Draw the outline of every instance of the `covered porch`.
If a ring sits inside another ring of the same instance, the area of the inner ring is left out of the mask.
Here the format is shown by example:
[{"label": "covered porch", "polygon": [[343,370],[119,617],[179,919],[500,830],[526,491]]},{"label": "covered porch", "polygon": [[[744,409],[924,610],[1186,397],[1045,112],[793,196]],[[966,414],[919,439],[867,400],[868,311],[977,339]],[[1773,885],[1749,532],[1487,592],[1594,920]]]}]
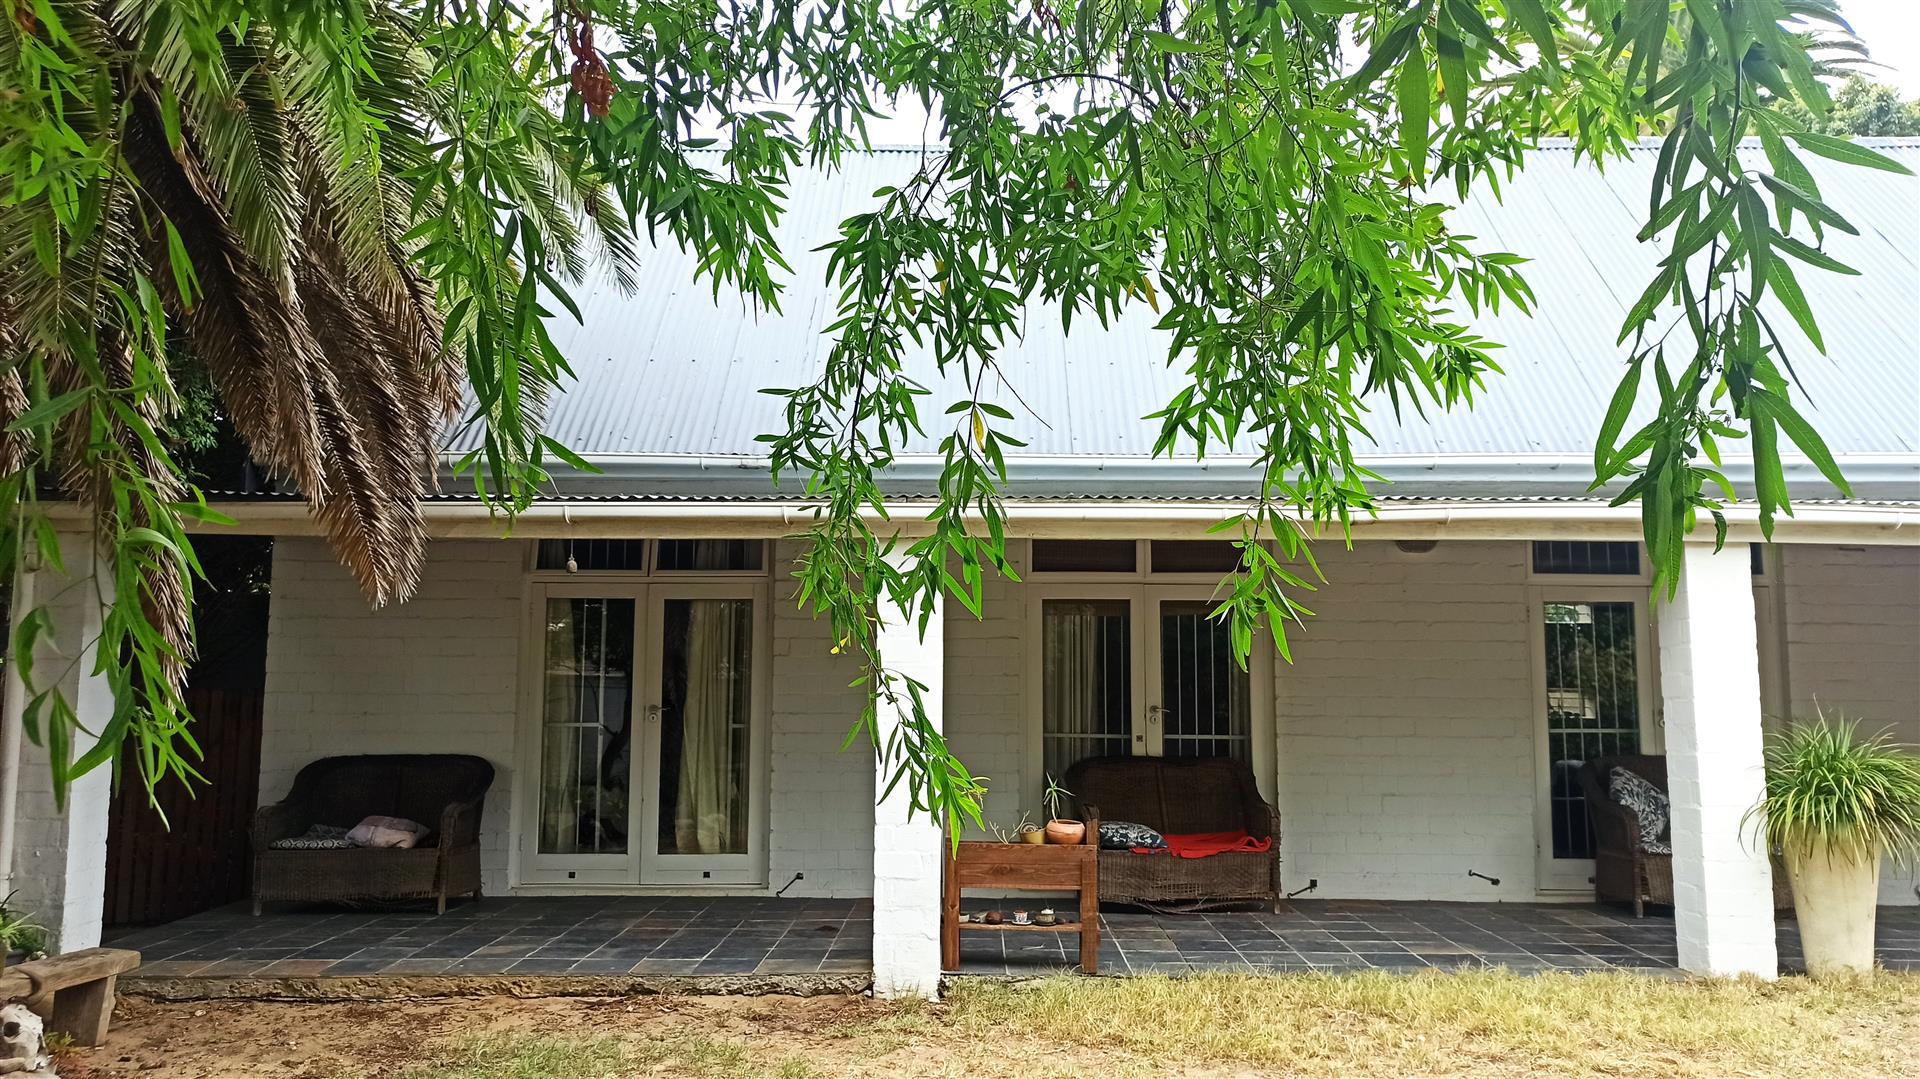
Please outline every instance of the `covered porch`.
[{"label": "covered porch", "polygon": [[[1205,532],[1220,506],[1149,506],[1102,525],[1056,523],[1038,508],[1011,547],[1023,579],[990,581],[981,618],[949,601],[920,627],[905,619],[883,629],[886,663],[926,685],[930,711],[964,762],[991,781],[986,816],[1005,827],[1037,808],[1043,779],[1066,754],[1242,755],[1281,817],[1282,890],[1301,896],[1278,912],[1159,916],[1108,909],[1102,966],[1111,974],[1218,969],[1631,968],[1771,976],[1798,963],[1791,923],[1776,927],[1767,860],[1741,840],[1741,821],[1758,796],[1764,718],[1837,704],[1873,723],[1911,722],[1920,650],[1920,550],[1890,541],[1895,515],[1802,520],[1762,559],[1749,558],[1750,524],[1722,552],[1694,546],[1676,599],[1652,603],[1643,558],[1627,574],[1543,569],[1541,543],[1637,552],[1629,518],[1579,523],[1531,509],[1395,507],[1319,554],[1327,579],[1285,665],[1270,654],[1187,714],[1169,687],[1225,668],[1201,660],[1202,600],[1219,576]],[[234,908],[114,937],[147,955],[149,979],[250,980],[433,977],[644,979],[662,986],[709,978],[925,995],[938,991],[941,834],[864,751],[838,749],[866,691],[821,624],[793,605],[784,568],[802,551],[784,517],[721,520],[701,505],[640,521],[609,504],[558,519],[533,510],[514,541],[450,514],[410,603],[373,612],[320,540],[283,533],[275,548],[259,801],[278,801],[307,763],[334,754],[473,752],[495,766],[478,831],[484,900],[431,914],[273,908],[257,921]],[[1641,922],[1619,907],[1596,907],[1581,804],[1562,781],[1568,762],[1637,748],[1665,754],[1671,775],[1674,903]],[[721,715],[744,741],[717,774],[733,782],[711,837],[674,797],[673,768],[685,775],[691,673],[724,672]],[[1099,730],[1070,727],[1097,714],[1050,701],[1048,632],[1114,641],[1114,666],[1079,669],[1060,685],[1124,687]],[[958,973],[1018,976],[1067,963],[1055,940],[970,935]],[[1914,961],[1913,880],[1902,872],[1883,880],[1882,962]],[[36,901],[71,948],[99,933],[99,891],[77,887]],[[105,824],[71,816],[34,852],[71,868],[97,860]],[[1047,544],[1124,544],[1131,566],[1042,564]],[[726,631],[725,664],[697,659],[699,613]],[[1553,633],[1582,661],[1556,672]],[[1173,729],[1204,713],[1213,727]]]},{"label": "covered porch", "polygon": [[[601,988],[682,988],[705,981],[723,991],[860,991],[872,982],[872,903],[867,900],[784,899],[767,897],[548,897],[491,899],[459,906],[438,917],[423,911],[289,910],[255,918],[233,907],[113,937],[110,944],[139,949],[146,959],[134,986],[172,996],[259,994],[334,978],[401,991],[413,979],[460,978],[485,987],[506,979],[584,978]],[[1299,900],[1278,910],[1169,915],[1113,910],[1102,913],[1102,976],[1248,971],[1280,973],[1502,969],[1523,973],[1604,971],[1675,972],[1678,960],[1674,920],[1666,915],[1637,919],[1616,908],[1591,905]],[[969,935],[964,942],[959,976],[1027,977],[1070,969],[1074,958],[1052,935]],[[1886,907],[1879,912],[1877,957],[1888,970],[1920,971],[1920,907]],[[1782,971],[1799,969],[1798,934],[1790,917],[1775,926]]]}]

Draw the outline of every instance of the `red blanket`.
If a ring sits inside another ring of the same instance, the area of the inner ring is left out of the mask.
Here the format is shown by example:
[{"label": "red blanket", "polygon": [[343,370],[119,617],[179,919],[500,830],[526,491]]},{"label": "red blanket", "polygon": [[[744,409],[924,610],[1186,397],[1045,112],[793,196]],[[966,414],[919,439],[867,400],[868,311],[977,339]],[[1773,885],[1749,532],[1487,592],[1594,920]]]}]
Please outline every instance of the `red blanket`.
[{"label": "red blanket", "polygon": [[1263,853],[1271,850],[1271,840],[1266,838],[1254,838],[1244,831],[1186,834],[1165,834],[1163,837],[1167,845],[1165,849],[1133,848],[1133,853],[1148,854],[1164,853],[1175,857],[1196,859],[1224,853]]}]

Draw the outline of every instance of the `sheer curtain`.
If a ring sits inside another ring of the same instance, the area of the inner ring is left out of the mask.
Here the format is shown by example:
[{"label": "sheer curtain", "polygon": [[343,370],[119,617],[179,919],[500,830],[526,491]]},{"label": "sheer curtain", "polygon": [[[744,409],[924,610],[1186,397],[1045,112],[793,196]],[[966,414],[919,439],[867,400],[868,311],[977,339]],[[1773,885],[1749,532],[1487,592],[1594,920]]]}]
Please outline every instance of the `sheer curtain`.
[{"label": "sheer curtain", "polygon": [[693,600],[688,607],[686,691],[681,728],[682,741],[674,824],[677,853],[684,854],[739,853],[743,821],[738,820],[744,807],[737,785],[741,762],[736,760],[735,724],[744,721],[750,664],[744,661],[749,620],[741,616],[742,603],[725,600]]},{"label": "sheer curtain", "polygon": [[1114,706],[1126,707],[1124,701],[1114,699],[1113,674],[1104,629],[1115,616],[1112,604],[1068,601],[1047,603],[1043,612],[1044,760],[1045,770],[1058,780],[1072,763],[1086,756],[1127,751],[1123,740],[1116,742],[1111,738]]},{"label": "sheer curtain", "polygon": [[580,720],[580,657],[577,650],[574,608],[569,600],[549,600],[547,607],[543,718],[542,798],[540,851],[554,853],[573,852],[579,844],[580,794],[578,776],[580,770],[578,724]]}]

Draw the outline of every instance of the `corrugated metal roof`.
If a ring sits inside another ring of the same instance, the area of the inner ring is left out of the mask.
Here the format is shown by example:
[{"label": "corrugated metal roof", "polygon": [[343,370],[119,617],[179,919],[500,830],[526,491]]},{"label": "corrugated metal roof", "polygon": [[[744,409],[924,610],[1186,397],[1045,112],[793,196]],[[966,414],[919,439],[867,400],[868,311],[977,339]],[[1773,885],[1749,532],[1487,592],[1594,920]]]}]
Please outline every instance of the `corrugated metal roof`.
[{"label": "corrugated metal roof", "polygon": [[[555,318],[551,332],[579,376],[552,404],[548,432],[588,458],[646,455],[734,457],[749,471],[765,450],[755,437],[782,428],[781,400],[757,390],[802,384],[816,373],[831,342],[823,330],[834,318],[835,293],[823,284],[825,254],[816,251],[844,217],[875,205],[872,191],[910,176],[919,151],[849,155],[837,173],[809,170],[796,174],[777,239],[793,266],[779,314],[752,312],[739,298],[694,279],[692,259],[676,249],[657,249],[644,257],[637,294],[627,295],[603,277],[576,291],[585,321]],[[1626,356],[1613,342],[1626,311],[1655,270],[1662,247],[1636,242],[1655,158],[1650,144],[1600,171],[1565,145],[1548,145],[1500,193],[1478,192],[1455,214],[1455,230],[1477,235],[1479,248],[1511,251],[1533,260],[1523,270],[1540,301],[1532,318],[1512,310],[1472,320],[1477,332],[1506,346],[1495,355],[1504,369],[1470,409],[1394,417],[1384,397],[1370,418],[1370,457],[1489,455],[1524,458],[1586,455]],[[1826,199],[1861,229],[1858,237],[1830,231],[1826,250],[1863,273],[1851,278],[1806,268],[1798,274],[1826,337],[1828,355],[1822,358],[1783,315],[1774,320],[1797,366],[1805,412],[1839,455],[1895,455],[1920,461],[1920,180],[1806,157]],[[1053,310],[1034,309],[1021,339],[999,357],[1008,382],[996,395],[1018,417],[1009,427],[1031,455],[1118,458],[1150,454],[1158,425],[1142,418],[1162,406],[1184,383],[1149,310],[1137,306],[1107,328],[1085,318],[1066,336]],[[1871,144],[1920,172],[1920,139],[1880,139]],[[1878,493],[1920,497],[1920,487]],[[453,450],[470,448],[471,435],[456,437]],[[1751,164],[1765,167],[1757,146]]]}]

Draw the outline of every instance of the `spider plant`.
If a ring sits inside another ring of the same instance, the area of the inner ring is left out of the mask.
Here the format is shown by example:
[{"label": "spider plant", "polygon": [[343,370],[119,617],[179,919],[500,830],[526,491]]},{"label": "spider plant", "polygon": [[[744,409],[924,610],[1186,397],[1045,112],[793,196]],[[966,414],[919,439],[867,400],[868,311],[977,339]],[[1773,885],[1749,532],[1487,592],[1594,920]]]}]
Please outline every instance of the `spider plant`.
[{"label": "spider plant", "polygon": [[1769,847],[1777,847],[1789,855],[1810,855],[1823,850],[1831,858],[1876,860],[1883,855],[1906,864],[1920,854],[1920,757],[1909,747],[1894,742],[1886,731],[1863,736],[1857,721],[1817,712],[1814,719],[1790,726],[1772,738],[1766,752],[1766,790],[1763,802],[1752,812],[1764,815],[1763,834]]},{"label": "spider plant", "polygon": [[1072,797],[1072,792],[1059,785],[1051,774],[1047,774],[1045,778],[1046,784],[1043,799],[1048,818],[1055,820],[1062,819],[1061,808],[1065,800]]}]

